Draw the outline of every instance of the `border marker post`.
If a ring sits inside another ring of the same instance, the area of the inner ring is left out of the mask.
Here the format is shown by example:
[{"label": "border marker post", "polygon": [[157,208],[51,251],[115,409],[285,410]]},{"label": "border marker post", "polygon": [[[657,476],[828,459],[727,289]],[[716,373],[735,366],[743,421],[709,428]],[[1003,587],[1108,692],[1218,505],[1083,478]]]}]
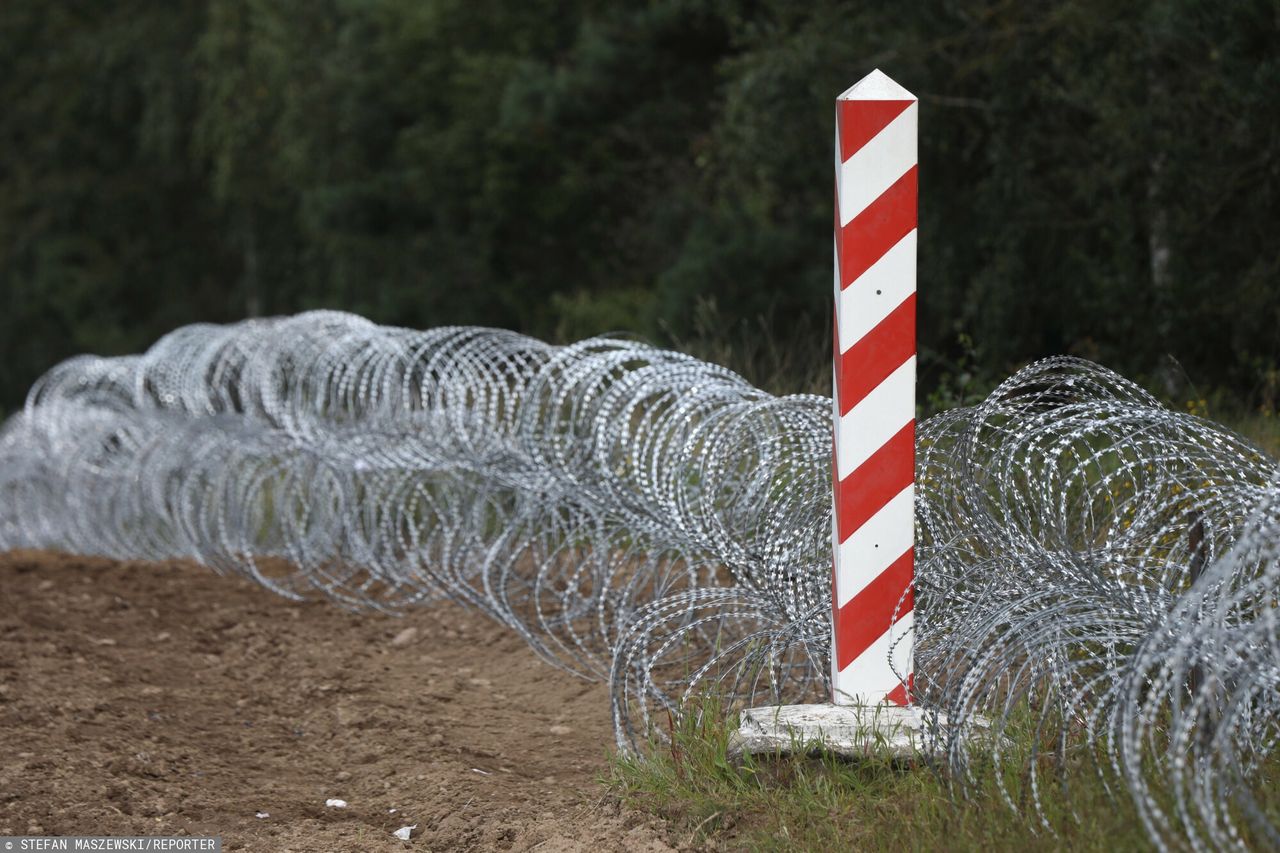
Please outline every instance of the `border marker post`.
[{"label": "border marker post", "polygon": [[877,69],[839,96],[836,102],[835,174],[834,413],[833,612],[832,685],[835,704],[909,704],[912,660],[916,366],[916,290],[918,99]]},{"label": "border marker post", "polygon": [[832,703],[749,708],[729,746],[732,753],[773,753],[817,746],[850,757],[881,750],[903,756],[925,749],[926,727],[923,710],[911,705],[914,550],[914,441],[916,386],[916,280],[918,99],[877,69],[840,95],[836,100],[835,193],[833,530]]}]

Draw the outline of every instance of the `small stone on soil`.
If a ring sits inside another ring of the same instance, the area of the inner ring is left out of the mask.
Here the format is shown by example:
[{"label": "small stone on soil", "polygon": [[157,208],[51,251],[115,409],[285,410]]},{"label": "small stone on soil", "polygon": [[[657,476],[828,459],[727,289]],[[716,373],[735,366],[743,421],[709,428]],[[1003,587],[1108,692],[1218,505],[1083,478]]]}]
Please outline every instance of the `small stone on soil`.
[{"label": "small stone on soil", "polygon": [[395,647],[401,647],[406,646],[413,642],[417,636],[418,630],[416,627],[408,627],[399,632],[391,641],[391,645]]}]

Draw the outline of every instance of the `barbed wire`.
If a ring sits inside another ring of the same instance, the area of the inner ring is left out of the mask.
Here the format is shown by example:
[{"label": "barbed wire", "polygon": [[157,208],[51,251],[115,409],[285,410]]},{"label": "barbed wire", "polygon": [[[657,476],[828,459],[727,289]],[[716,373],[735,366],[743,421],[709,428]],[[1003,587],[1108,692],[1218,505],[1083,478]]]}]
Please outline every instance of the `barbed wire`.
[{"label": "barbed wire", "polygon": [[[384,327],[335,311],[178,329],[138,357],[73,359],[50,370],[0,432],[0,548],[50,548],[129,559],[190,558],[295,598],[322,594],[347,607],[397,611],[447,596],[479,609],[520,633],[540,656],[578,675],[610,682],[618,745],[630,749],[663,732],[659,722],[705,693],[737,706],[825,700],[829,693],[832,426],[829,398],[767,395],[727,369],[634,341],[599,338],[560,348],[501,330],[451,327],[421,331]],[[1059,357],[1025,367],[977,406],[947,411],[920,424],[917,462],[916,695],[933,719],[939,752],[960,788],[977,778],[973,750],[1028,767],[1033,807],[1040,815],[1040,759],[1084,748],[1105,778],[1130,794],[1156,843],[1235,848],[1251,838],[1280,839],[1256,786],[1280,723],[1280,652],[1276,622],[1280,503],[1275,460],[1219,424],[1166,409],[1139,387],[1095,364]]]}]

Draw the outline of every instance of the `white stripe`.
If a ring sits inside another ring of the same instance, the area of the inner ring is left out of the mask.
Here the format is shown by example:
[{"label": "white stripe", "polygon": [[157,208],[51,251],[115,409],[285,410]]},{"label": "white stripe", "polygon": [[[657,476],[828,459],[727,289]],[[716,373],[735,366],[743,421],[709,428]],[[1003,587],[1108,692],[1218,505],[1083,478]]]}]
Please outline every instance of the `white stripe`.
[{"label": "white stripe", "polygon": [[917,230],[913,229],[844,290],[839,290],[840,278],[837,255],[835,280],[837,297],[837,325],[840,342],[839,352],[844,352],[871,331],[916,290],[917,242]]},{"label": "white stripe", "polygon": [[911,654],[914,637],[908,635],[914,624],[913,613],[907,613],[874,643],[833,677],[834,704],[856,704],[873,705],[883,703],[886,695],[896,689],[910,675]]},{"label": "white stripe", "polygon": [[838,546],[835,586],[838,607],[843,607],[912,546],[914,541],[914,486],[908,486],[884,506],[870,519]]},{"label": "white stripe", "polygon": [[835,327],[838,335],[842,335],[839,330],[841,329],[842,297],[840,285],[839,251],[838,242],[833,240],[833,261],[834,283],[834,306],[836,321]]},{"label": "white stripe", "polygon": [[834,160],[834,169],[836,184],[836,196],[835,201],[838,213],[839,207],[839,202],[841,175],[841,143],[840,130],[839,109],[837,104],[835,115]]},{"label": "white stripe", "polygon": [[842,163],[837,171],[837,185],[841,226],[845,225],[877,199],[918,162],[917,137],[918,104],[913,103],[847,160]]},{"label": "white stripe", "polygon": [[839,419],[837,426],[837,479],[842,480],[859,467],[915,417],[916,358],[914,354]]}]

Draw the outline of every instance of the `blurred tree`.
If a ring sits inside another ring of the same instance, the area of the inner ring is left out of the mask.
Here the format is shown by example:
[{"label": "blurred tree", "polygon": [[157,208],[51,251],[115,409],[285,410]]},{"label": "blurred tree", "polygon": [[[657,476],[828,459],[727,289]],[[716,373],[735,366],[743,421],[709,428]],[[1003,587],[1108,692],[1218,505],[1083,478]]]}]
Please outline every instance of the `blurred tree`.
[{"label": "blurred tree", "polygon": [[77,351],[127,352],[178,323],[235,316],[219,294],[233,270],[207,206],[191,203],[205,194],[204,180],[186,153],[193,115],[191,78],[184,68],[187,51],[201,27],[203,3],[45,3],[32,0],[0,3],[0,167],[0,342],[0,399],[7,408],[17,404],[32,380],[53,363]]}]

